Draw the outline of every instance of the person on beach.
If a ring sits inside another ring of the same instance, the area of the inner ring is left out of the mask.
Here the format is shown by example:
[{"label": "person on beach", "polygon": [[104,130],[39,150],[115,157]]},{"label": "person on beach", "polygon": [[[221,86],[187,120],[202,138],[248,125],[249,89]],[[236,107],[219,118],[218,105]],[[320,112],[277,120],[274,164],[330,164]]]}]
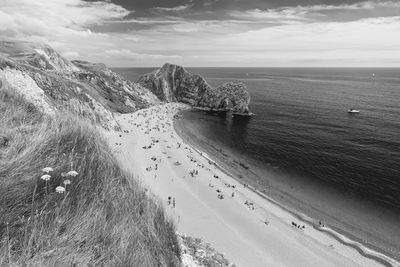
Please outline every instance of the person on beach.
[{"label": "person on beach", "polygon": [[174,196],[172,204],[173,202],[172,206],[173,204],[173,208],[175,208],[175,203],[176,205],[175,198]]},{"label": "person on beach", "polygon": [[169,196],[168,199],[168,205],[172,204],[171,203],[171,196]]}]

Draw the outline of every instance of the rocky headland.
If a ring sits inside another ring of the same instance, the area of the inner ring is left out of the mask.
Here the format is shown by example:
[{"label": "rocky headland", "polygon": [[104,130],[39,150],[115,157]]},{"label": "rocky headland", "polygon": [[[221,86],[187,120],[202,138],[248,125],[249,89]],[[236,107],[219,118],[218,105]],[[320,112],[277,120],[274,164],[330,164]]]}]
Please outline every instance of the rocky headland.
[{"label": "rocky headland", "polygon": [[67,111],[88,119],[107,129],[119,127],[114,118],[114,113],[128,113],[163,102],[180,102],[188,104],[196,108],[225,112],[230,111],[235,114],[246,115],[252,115],[248,107],[250,100],[250,96],[243,83],[227,83],[213,89],[201,76],[190,73],[180,66],[167,63],[161,68],[143,76],[136,83],[125,79],[102,64],[92,63],[77,60],[71,61],[66,59],[48,45],[24,42],[0,41],[0,76],[2,82],[15,90],[45,114],[53,114],[58,111]]},{"label": "rocky headland", "polygon": [[143,86],[151,90],[161,101],[174,102],[180,102],[188,104],[196,108],[225,112],[229,111],[239,115],[251,115],[248,106],[250,102],[250,95],[247,90],[246,86],[242,83],[235,83],[231,82],[223,84],[216,88],[212,88],[203,77],[191,73],[180,66],[166,63],[163,67],[150,73],[146,74],[139,78],[138,83]]}]

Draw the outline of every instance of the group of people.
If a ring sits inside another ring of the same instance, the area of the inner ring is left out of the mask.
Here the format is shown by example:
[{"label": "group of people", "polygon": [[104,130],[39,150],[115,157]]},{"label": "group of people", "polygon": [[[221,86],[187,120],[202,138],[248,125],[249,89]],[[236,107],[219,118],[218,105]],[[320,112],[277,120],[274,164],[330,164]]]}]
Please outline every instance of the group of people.
[{"label": "group of people", "polygon": [[198,170],[193,170],[188,173],[193,177],[196,177],[194,176],[198,175]]},{"label": "group of people", "polygon": [[292,225],[298,228],[299,229],[305,230],[303,229],[305,229],[305,225],[301,226],[301,225],[296,223],[292,221]]},{"label": "group of people", "polygon": [[172,202],[172,206],[174,209],[176,204],[175,197],[168,196],[168,205],[171,205]]},{"label": "group of people", "polygon": [[247,207],[253,210],[255,209],[254,204],[254,203],[247,200],[243,203],[247,206]]}]

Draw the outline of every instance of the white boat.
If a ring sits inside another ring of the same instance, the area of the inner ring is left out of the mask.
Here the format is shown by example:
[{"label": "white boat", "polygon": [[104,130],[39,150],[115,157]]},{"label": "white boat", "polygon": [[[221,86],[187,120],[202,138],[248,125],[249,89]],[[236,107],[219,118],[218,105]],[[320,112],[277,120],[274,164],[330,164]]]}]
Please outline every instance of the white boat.
[{"label": "white boat", "polygon": [[349,108],[348,113],[355,114],[353,113],[358,113],[361,111],[354,109],[350,109]]}]

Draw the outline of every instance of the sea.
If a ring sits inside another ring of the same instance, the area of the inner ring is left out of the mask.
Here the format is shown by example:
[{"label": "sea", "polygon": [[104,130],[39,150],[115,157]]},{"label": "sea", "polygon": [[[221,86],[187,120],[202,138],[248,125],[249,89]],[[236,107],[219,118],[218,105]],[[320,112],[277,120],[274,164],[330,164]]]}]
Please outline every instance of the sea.
[{"label": "sea", "polygon": [[[318,216],[329,222],[337,228],[353,234],[358,239],[392,254],[400,253],[400,247],[397,243],[400,239],[400,69],[390,68],[187,68],[190,72],[200,74],[213,87],[231,81],[245,83],[251,96],[249,108],[255,115],[251,117],[223,116],[209,112],[190,110],[184,113],[183,122],[197,139],[210,141],[209,143],[223,151],[236,155],[239,162],[245,160],[246,168],[258,169],[257,179],[265,180],[265,184],[278,186],[283,183],[290,185],[287,190],[282,187],[282,195],[292,194],[290,188],[297,187],[296,192],[300,210],[314,217]],[[114,69],[126,78],[135,81],[142,75],[153,70],[146,68],[134,69]],[[349,108],[359,110],[357,114],[348,113]]]}]

